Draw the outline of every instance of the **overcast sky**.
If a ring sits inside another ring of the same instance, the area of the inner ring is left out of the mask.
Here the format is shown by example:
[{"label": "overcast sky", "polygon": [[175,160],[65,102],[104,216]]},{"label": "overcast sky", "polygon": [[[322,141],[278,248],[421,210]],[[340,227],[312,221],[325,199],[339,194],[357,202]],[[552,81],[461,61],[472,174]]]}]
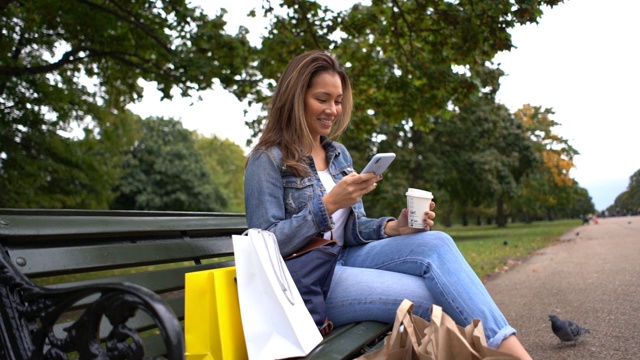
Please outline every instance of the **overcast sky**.
[{"label": "overcast sky", "polygon": [[[597,209],[601,210],[612,204],[616,196],[627,188],[630,176],[640,168],[640,159],[638,147],[640,113],[635,108],[640,96],[639,48],[640,22],[635,19],[640,12],[640,0],[569,0],[551,9],[546,9],[539,23],[511,30],[512,40],[517,49],[499,54],[495,60],[507,74],[502,79],[498,100],[514,111],[526,104],[555,110],[552,119],[562,124],[552,129],[581,153],[574,159],[576,166],[570,174],[591,194]],[[214,134],[221,138],[227,138],[243,146],[250,133],[245,124],[244,111],[247,107],[225,91],[217,89],[201,93],[202,100],[175,98],[171,101],[160,102],[158,92],[149,86],[142,103],[129,107],[141,116],[162,116],[182,119],[184,126],[207,136]],[[252,28],[252,40],[257,46],[260,30],[266,25],[258,19],[248,23],[244,15],[253,6],[260,7],[261,1],[218,0],[214,1],[202,1],[203,8],[213,15],[223,6],[228,10],[228,32],[235,33],[239,24]],[[326,0],[320,2],[344,8],[354,1],[342,0]]]}]

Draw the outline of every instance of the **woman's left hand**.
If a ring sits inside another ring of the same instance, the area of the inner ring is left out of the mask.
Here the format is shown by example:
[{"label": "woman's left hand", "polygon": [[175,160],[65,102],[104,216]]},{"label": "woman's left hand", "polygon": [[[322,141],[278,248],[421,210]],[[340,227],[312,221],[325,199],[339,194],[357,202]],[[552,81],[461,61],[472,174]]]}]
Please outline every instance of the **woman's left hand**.
[{"label": "woman's left hand", "polygon": [[435,203],[431,201],[430,207],[430,211],[425,212],[422,219],[424,227],[422,229],[409,227],[408,222],[408,211],[406,208],[402,210],[396,221],[389,221],[385,227],[385,233],[390,236],[403,235],[418,232],[427,231],[431,229],[434,224],[433,220],[436,216],[435,212],[431,211],[435,208]]}]

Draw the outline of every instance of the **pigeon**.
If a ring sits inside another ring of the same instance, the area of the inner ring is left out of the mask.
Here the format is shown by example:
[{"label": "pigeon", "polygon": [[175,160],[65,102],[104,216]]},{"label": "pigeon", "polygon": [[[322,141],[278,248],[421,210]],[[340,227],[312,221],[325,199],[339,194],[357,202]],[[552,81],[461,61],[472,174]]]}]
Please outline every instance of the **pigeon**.
[{"label": "pigeon", "polygon": [[551,322],[551,326],[554,333],[562,342],[571,342],[575,345],[581,335],[585,334],[590,332],[589,329],[583,328],[578,325],[572,321],[568,320],[561,320],[558,316],[554,315],[548,315]]}]

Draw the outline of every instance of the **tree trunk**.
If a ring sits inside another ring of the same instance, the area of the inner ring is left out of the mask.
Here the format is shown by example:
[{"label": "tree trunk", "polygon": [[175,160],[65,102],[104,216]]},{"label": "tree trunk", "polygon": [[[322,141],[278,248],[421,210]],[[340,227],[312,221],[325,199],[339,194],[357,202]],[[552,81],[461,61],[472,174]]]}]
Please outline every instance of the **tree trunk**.
[{"label": "tree trunk", "polygon": [[496,223],[498,227],[506,227],[506,217],[504,211],[504,202],[501,196],[497,199],[496,208]]}]

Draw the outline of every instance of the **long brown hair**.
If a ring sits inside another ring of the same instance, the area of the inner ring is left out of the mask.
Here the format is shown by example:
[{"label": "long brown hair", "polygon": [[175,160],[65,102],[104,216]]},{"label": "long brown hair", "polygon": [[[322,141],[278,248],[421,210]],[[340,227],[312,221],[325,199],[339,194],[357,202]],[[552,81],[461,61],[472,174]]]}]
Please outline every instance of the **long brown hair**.
[{"label": "long brown hair", "polygon": [[281,150],[283,163],[289,170],[298,176],[304,176],[310,174],[307,162],[308,151],[312,148],[314,140],[309,131],[305,118],[305,94],[315,76],[321,73],[327,72],[336,73],[341,79],[343,95],[342,102],[342,112],[333,126],[329,135],[329,139],[336,139],[346,128],[350,120],[353,103],[350,81],[345,71],[336,59],[329,52],[314,50],[297,55],[287,66],[280,78],[270,103],[269,111],[266,122],[258,143],[251,152],[263,151],[275,145]]}]

